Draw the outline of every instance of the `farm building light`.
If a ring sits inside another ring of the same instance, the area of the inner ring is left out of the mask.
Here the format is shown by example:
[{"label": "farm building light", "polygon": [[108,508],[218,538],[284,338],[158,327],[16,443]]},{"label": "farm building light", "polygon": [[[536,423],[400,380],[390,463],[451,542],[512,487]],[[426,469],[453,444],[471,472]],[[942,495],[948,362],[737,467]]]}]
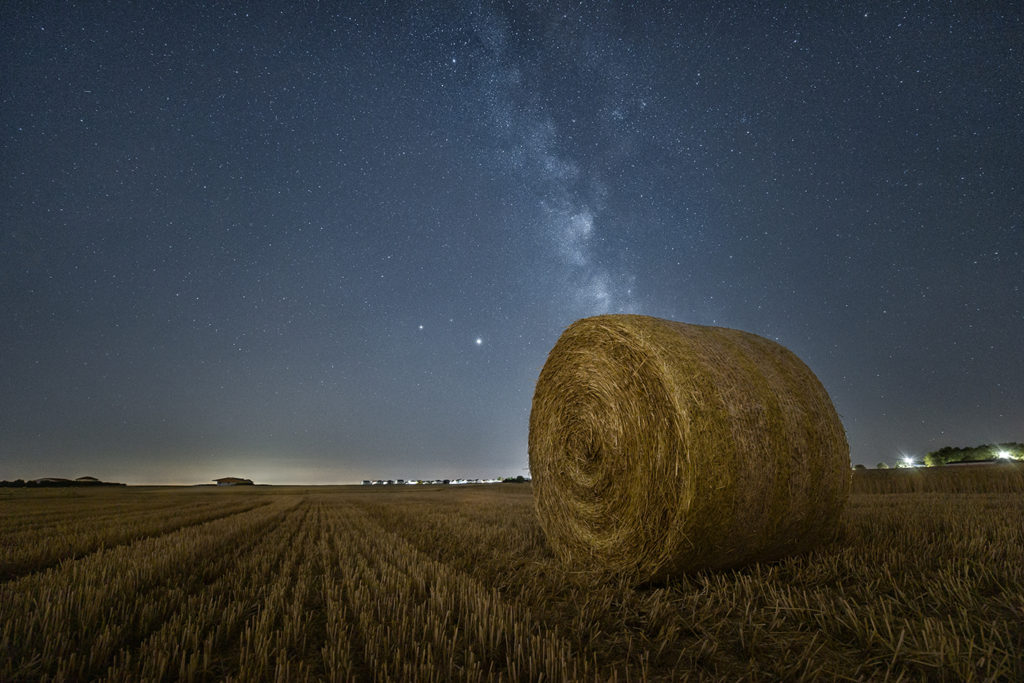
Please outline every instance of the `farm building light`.
[{"label": "farm building light", "polygon": [[1010,459],[1012,454],[1008,451],[1004,450],[1000,450],[997,454],[997,457],[1001,459]]},{"label": "farm building light", "polygon": [[909,456],[902,456],[902,462],[905,467],[913,467],[915,464],[914,458]]}]

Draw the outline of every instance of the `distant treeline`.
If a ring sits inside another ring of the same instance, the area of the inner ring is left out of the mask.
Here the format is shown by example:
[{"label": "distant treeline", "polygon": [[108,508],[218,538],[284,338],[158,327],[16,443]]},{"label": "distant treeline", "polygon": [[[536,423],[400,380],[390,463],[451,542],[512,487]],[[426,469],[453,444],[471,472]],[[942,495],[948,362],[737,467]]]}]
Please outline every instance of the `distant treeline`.
[{"label": "distant treeline", "polygon": [[105,482],[97,480],[88,481],[50,478],[45,479],[27,480],[17,479],[12,481],[6,480],[0,480],[0,487],[13,488],[53,488],[76,487],[100,487],[127,486],[123,483],[111,482]]},{"label": "distant treeline", "polygon": [[997,458],[1002,454],[1011,459],[1020,460],[1024,459],[1024,444],[1013,442],[998,444],[987,444],[971,447],[945,447],[929,453],[924,456],[924,463],[929,466],[936,466],[960,462],[974,462],[991,460]]}]

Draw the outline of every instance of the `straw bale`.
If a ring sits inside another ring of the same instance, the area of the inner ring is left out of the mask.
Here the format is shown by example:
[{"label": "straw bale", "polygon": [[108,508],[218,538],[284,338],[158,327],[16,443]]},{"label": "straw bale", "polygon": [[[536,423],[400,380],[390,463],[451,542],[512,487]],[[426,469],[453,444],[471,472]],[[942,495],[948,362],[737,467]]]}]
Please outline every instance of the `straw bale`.
[{"label": "straw bale", "polygon": [[537,514],[551,546],[571,569],[624,575],[641,582],[693,570],[727,568],[804,551],[834,536],[851,481],[849,451],[843,427],[826,391],[811,370],[791,352],[775,342],[738,330],[694,325],[637,315],[605,315],[579,320],[567,328],[550,353],[537,381],[529,424],[529,457]]}]

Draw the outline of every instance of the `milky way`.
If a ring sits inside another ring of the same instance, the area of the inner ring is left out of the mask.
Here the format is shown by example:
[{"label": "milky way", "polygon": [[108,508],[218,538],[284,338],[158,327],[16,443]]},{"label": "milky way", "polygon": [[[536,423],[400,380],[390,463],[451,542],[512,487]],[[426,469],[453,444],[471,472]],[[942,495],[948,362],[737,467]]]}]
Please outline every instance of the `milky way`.
[{"label": "milky way", "polygon": [[[552,288],[568,307],[578,309],[583,314],[629,311],[632,300],[629,273],[602,263],[591,244],[600,240],[600,213],[606,189],[599,175],[591,169],[584,169],[565,150],[569,148],[548,107],[531,87],[530,80],[509,53],[509,26],[492,13],[476,18],[474,34],[487,50],[477,66],[478,97],[486,106],[486,118],[498,143],[497,156],[534,194],[536,213],[533,222],[540,244],[552,250],[558,272]],[[590,72],[600,71],[604,65],[590,55],[581,55],[575,62]]]}]

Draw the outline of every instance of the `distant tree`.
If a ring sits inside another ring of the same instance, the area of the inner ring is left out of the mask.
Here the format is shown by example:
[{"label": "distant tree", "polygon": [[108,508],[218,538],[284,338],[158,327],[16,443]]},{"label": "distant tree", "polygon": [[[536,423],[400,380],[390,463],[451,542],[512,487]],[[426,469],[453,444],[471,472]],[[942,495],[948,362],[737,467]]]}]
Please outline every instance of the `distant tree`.
[{"label": "distant tree", "polygon": [[859,464],[854,465],[853,469],[858,470],[865,470],[867,466],[857,463]]},{"label": "distant tree", "polygon": [[965,452],[972,449],[952,447],[947,446],[931,452],[925,455],[924,460],[926,465],[931,466],[940,466],[952,462],[958,462],[963,460]]},{"label": "distant tree", "polygon": [[877,469],[888,469],[889,467],[887,463],[883,462],[879,462],[876,466]]}]

